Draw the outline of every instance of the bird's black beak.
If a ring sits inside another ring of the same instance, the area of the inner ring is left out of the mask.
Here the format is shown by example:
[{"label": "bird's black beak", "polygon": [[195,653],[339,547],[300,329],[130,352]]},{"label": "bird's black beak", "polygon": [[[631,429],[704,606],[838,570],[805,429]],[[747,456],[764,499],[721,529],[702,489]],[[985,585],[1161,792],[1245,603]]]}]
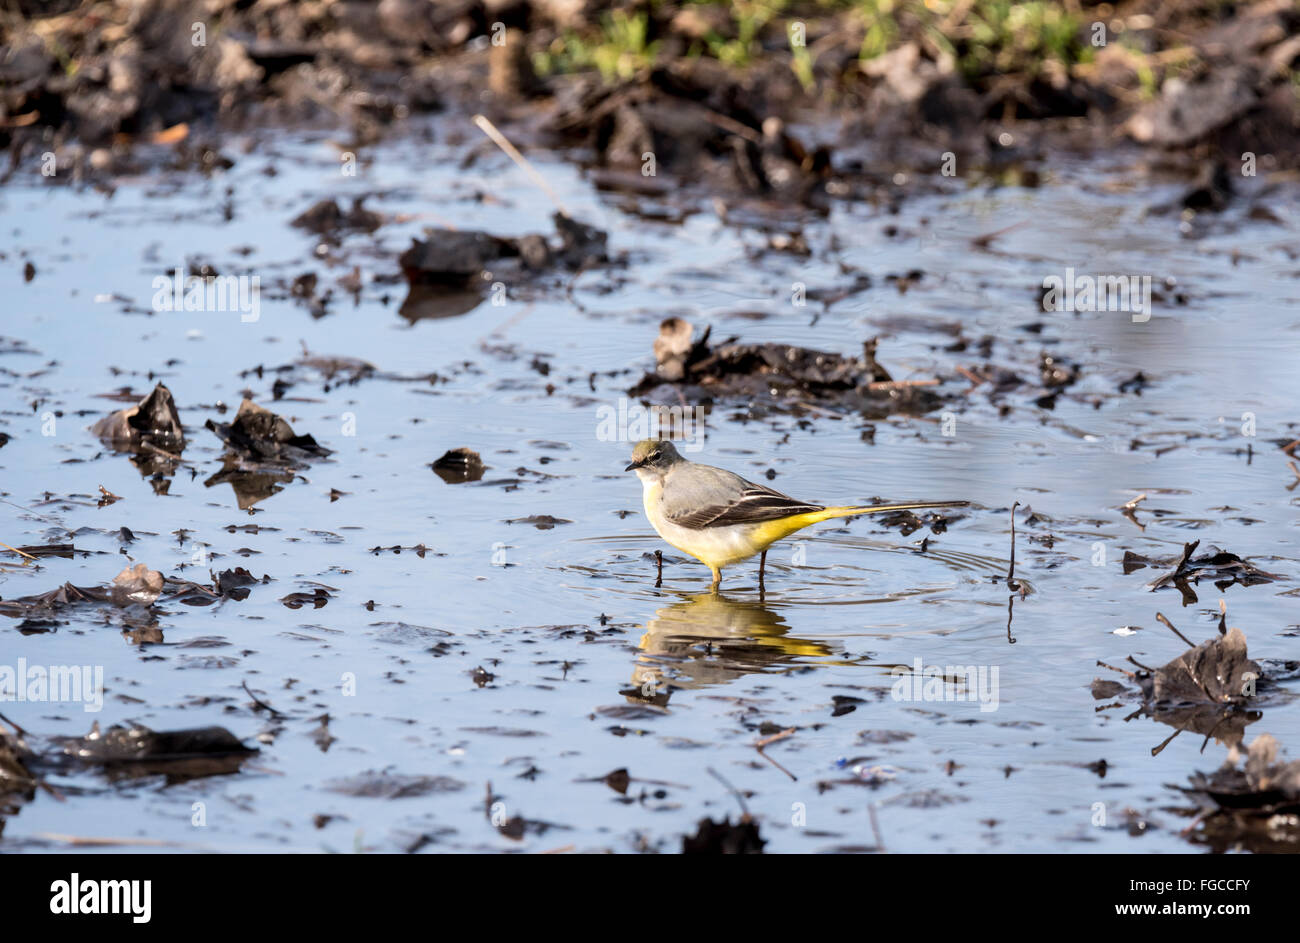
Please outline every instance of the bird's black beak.
[{"label": "bird's black beak", "polygon": [[625,468],[625,472],[634,470],[641,467],[645,464],[642,460],[641,462],[634,461]]}]

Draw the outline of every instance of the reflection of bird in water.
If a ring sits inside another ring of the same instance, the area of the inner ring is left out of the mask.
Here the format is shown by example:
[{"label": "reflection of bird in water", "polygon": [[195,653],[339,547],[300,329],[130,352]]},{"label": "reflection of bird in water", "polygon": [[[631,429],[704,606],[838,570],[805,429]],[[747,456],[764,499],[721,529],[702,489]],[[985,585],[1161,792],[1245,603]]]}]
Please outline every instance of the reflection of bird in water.
[{"label": "reflection of bird in water", "polygon": [[675,687],[692,688],[724,683],[748,674],[798,663],[801,659],[831,656],[835,651],[825,643],[789,636],[790,627],[780,614],[753,600],[734,600],[718,593],[695,594],[656,611],[639,643],[640,653],[633,675],[633,690],[622,692],[632,700],[665,705],[670,692],[661,689],[666,682]]}]

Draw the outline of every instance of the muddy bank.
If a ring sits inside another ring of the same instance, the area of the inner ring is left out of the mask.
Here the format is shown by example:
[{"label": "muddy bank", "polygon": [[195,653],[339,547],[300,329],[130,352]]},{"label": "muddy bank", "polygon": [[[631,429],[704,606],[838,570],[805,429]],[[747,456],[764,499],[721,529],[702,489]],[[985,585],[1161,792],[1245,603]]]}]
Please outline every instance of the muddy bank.
[{"label": "muddy bank", "polygon": [[252,126],[305,125],[343,129],[345,161],[415,114],[443,109],[469,114],[488,106],[514,135],[574,146],[608,172],[611,187],[645,189],[662,173],[719,189],[819,206],[826,198],[888,193],[892,174],[902,169],[1033,184],[1046,147],[1089,147],[1120,135],[1192,169],[1221,160],[1236,173],[1246,152],[1257,155],[1259,173],[1292,166],[1299,150],[1293,82],[1300,16],[1285,0],[1213,8],[1191,2],[1082,5],[899,2],[888,9],[796,3],[777,11],[709,3],[559,3],[548,0],[392,0],[320,4],[230,0],[89,0],[54,4],[17,3],[0,20],[0,144],[10,152],[6,173],[42,173],[64,179],[108,178],[157,163],[211,171],[239,159],[228,132]]}]

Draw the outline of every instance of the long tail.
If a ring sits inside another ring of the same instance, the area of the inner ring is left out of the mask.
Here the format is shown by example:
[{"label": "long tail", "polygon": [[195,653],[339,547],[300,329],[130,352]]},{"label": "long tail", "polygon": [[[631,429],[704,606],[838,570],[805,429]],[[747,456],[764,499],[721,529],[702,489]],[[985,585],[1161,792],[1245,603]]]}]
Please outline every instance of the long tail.
[{"label": "long tail", "polygon": [[970,501],[944,501],[942,502],[921,502],[866,506],[841,506],[829,507],[768,522],[763,525],[762,537],[769,543],[788,535],[809,525],[832,519],[874,513],[883,513],[895,511],[969,506]]},{"label": "long tail", "polygon": [[894,511],[969,506],[970,501],[960,501],[922,502],[884,505],[828,507],[823,510],[821,520],[872,513],[882,513]]}]

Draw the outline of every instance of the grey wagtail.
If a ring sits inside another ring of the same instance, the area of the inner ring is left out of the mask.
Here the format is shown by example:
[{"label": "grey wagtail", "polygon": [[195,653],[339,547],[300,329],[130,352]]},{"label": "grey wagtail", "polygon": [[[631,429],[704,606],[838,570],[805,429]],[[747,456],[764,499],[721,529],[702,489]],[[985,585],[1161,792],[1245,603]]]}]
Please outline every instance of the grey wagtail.
[{"label": "grey wagtail", "polygon": [[669,440],[647,439],[637,443],[626,471],[635,470],[643,485],[643,499],[646,515],[657,533],[669,544],[701,561],[712,570],[712,589],[719,587],[722,568],[761,553],[759,579],[762,586],[767,548],[773,543],[807,526],[830,519],[902,510],[967,506],[967,501],[924,502],[870,506],[827,506],[801,501],[717,467],[694,463],[681,456]]}]

